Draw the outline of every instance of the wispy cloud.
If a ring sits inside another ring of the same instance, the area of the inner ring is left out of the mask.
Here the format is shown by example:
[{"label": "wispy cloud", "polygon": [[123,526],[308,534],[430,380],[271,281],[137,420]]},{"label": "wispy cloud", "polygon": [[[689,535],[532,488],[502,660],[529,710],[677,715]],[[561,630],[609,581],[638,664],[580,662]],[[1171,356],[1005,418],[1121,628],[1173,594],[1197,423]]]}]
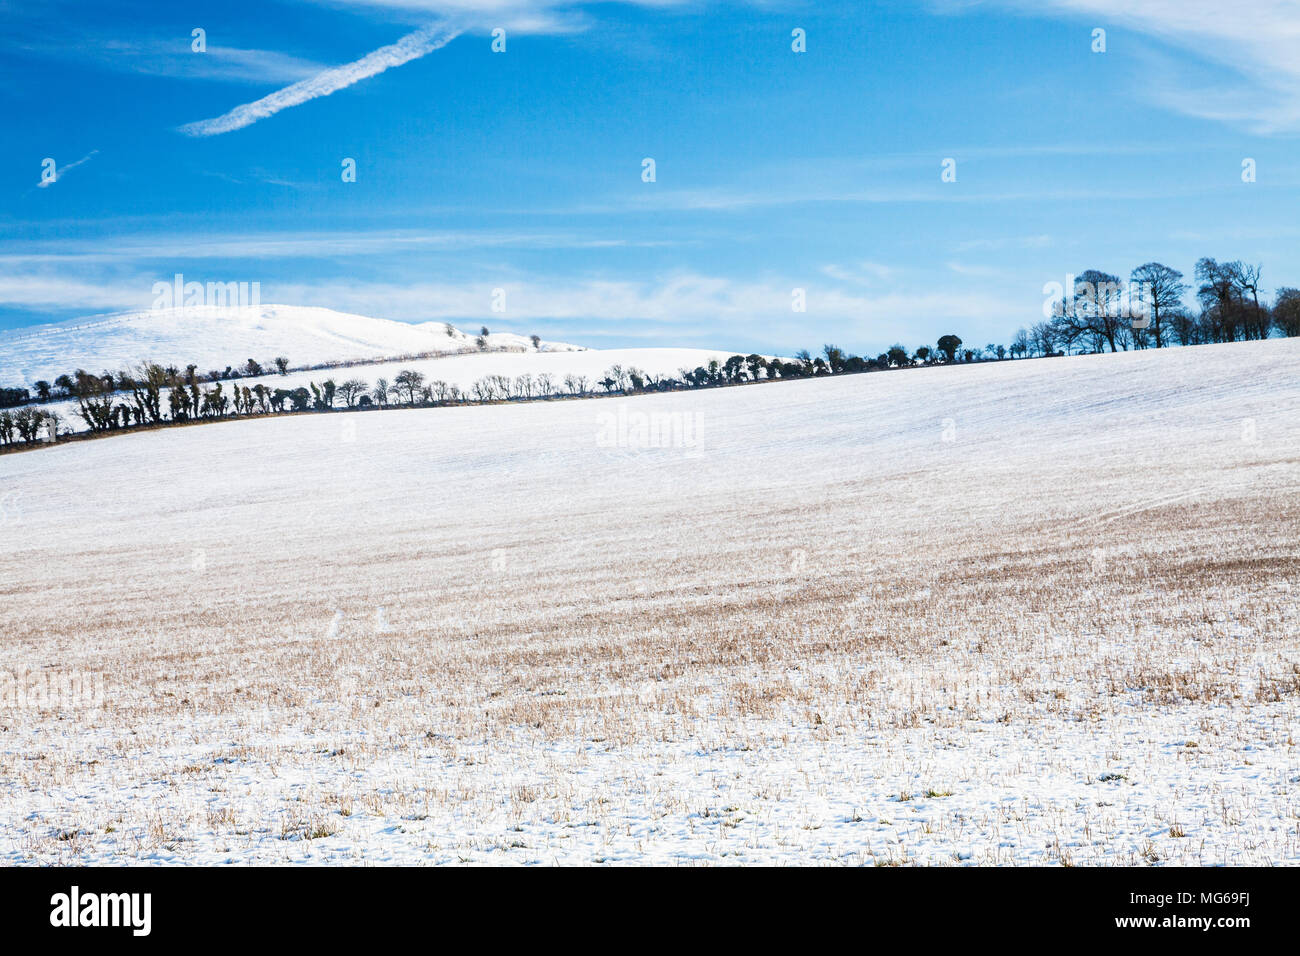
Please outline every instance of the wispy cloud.
[{"label": "wispy cloud", "polygon": [[43,178],[37,183],[38,188],[45,188],[54,183],[62,179],[70,171],[86,163],[100,151],[93,150],[88,154],[74,162],[60,166],[56,163],[54,167],[54,176],[48,179]]},{"label": "wispy cloud", "polygon": [[[263,286],[263,298],[397,319],[500,325],[524,331],[535,325],[591,342],[608,335],[626,339],[714,344],[734,336],[790,346],[816,335],[858,343],[882,343],[940,333],[927,328],[937,322],[962,328],[974,335],[1002,331],[1008,316],[1024,311],[1021,303],[967,288],[888,291],[869,295],[791,277],[738,279],[695,272],[677,272],[644,279],[576,279],[564,281],[529,275],[460,284],[337,283]],[[806,312],[792,311],[792,291],[796,286],[806,290]],[[493,289],[506,290],[507,312],[493,312]]]},{"label": "wispy cloud", "polygon": [[[798,277],[769,276],[750,280],[686,271],[633,279],[622,277],[574,277],[568,280],[528,273],[499,273],[464,282],[329,281],[262,283],[262,301],[325,307],[352,313],[406,320],[486,321],[511,323],[566,320],[619,326],[619,335],[651,338],[670,332],[674,339],[731,330],[750,332],[759,327],[773,331],[798,329],[893,338],[914,335],[918,323],[938,318],[992,323],[1014,313],[1015,304],[984,292],[958,287],[947,289],[912,289],[905,286],[870,294]],[[0,306],[33,310],[100,311],[149,308],[157,275],[142,274],[99,282],[46,274],[0,274]],[[806,292],[806,312],[796,313],[791,306],[795,287]],[[505,289],[509,309],[503,314],[494,310],[495,289]]]},{"label": "wispy cloud", "polygon": [[1008,273],[1004,270],[988,266],[967,263],[959,261],[948,261],[945,268],[958,275],[969,278],[988,278],[1008,276]]},{"label": "wispy cloud", "polygon": [[94,279],[74,279],[64,275],[24,274],[0,273],[0,306],[43,312],[80,310],[85,311],[139,308],[146,308],[151,303],[148,294],[154,278],[145,276],[118,279],[106,282]]},{"label": "wispy cloud", "polygon": [[971,187],[956,190],[939,184],[936,176],[934,183],[927,187],[902,186],[861,189],[827,187],[774,189],[766,193],[737,191],[729,187],[694,189],[665,189],[657,192],[641,191],[593,203],[583,203],[562,211],[580,214],[619,214],[649,211],[666,212],[727,213],[806,204],[995,204],[1019,202],[1126,201],[1187,197],[1212,191],[1214,187],[1179,183],[1143,184],[1129,188],[1048,185],[1009,189]]},{"label": "wispy cloud", "polygon": [[[1219,0],[992,0],[996,4],[1039,15],[1056,13],[1084,19],[1093,27],[1121,26],[1151,36],[1200,62],[1220,64],[1235,72],[1237,78],[1226,80],[1221,72],[1201,82],[1185,62],[1146,51],[1148,61],[1158,65],[1144,86],[1144,94],[1159,105],[1192,116],[1240,125],[1262,134],[1300,131],[1300,0],[1250,0],[1246,3],[1226,4]],[[1112,40],[1108,57],[1122,52]]]},{"label": "wispy cloud", "polygon": [[872,285],[880,281],[892,279],[898,272],[894,267],[876,262],[864,261],[846,266],[834,263],[823,266],[821,270],[823,274],[837,281],[858,285]]},{"label": "wispy cloud", "polygon": [[1033,249],[1046,248],[1054,242],[1052,235],[1039,233],[1035,234],[1018,236],[986,237],[962,241],[956,245],[957,252],[984,251],[995,251],[999,252],[1009,249]]},{"label": "wispy cloud", "polygon": [[311,232],[289,232],[199,235],[166,233],[73,241],[61,240],[46,242],[0,241],[0,269],[103,264],[122,266],[132,262],[216,260],[329,259],[354,259],[362,257],[396,257],[406,253],[446,252],[457,253],[488,249],[584,250],[681,246],[691,240],[640,239],[576,231],[482,230],[436,230],[371,232],[319,230]]},{"label": "wispy cloud", "polygon": [[[586,28],[591,22],[580,8],[584,6],[597,6],[611,0],[325,0],[329,5],[388,11],[399,16],[431,16],[453,18],[468,29],[480,30],[501,27],[512,33],[569,33]],[[693,0],[616,0],[624,5],[663,9],[707,8],[718,4]],[[768,3],[772,0],[750,0],[758,4]]]},{"label": "wispy cloud", "polygon": [[329,95],[363,80],[438,50],[456,37],[460,31],[443,22],[422,28],[353,62],[329,69],[250,103],[241,105],[218,117],[191,123],[180,127],[181,132],[197,137],[213,136],[240,129],[310,100]]},{"label": "wispy cloud", "polygon": [[139,73],[190,79],[206,79],[235,83],[264,83],[299,82],[329,69],[326,65],[289,54],[264,49],[210,46],[202,53],[196,53],[186,48],[178,53],[174,41],[153,41],[145,43],[107,41],[102,44],[102,61]]},{"label": "wispy cloud", "polygon": [[89,65],[112,71],[173,78],[211,80],[230,83],[292,83],[319,73],[329,65],[277,50],[222,45],[211,41],[202,52],[193,50],[189,32],[155,35],[141,30],[103,29],[68,10],[61,16],[53,10],[54,0],[42,4],[40,12],[11,10],[0,0],[0,49],[7,55],[31,56],[58,61],[75,61],[78,67]]}]

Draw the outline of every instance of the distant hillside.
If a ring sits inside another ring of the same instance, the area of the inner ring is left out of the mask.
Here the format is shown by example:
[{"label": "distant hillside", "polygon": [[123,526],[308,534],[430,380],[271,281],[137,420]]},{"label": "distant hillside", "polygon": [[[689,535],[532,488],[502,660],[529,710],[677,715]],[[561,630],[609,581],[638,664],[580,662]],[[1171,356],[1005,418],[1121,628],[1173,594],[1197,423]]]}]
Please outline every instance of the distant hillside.
[{"label": "distant hillside", "polygon": [[[50,380],[79,368],[95,371],[128,369],[147,359],[180,367],[193,363],[203,371],[243,365],[250,357],[267,366],[276,356],[286,356],[295,367],[440,352],[453,353],[475,350],[475,336],[438,322],[411,324],[311,307],[268,305],[250,308],[206,307],[128,312],[89,317],[0,333],[0,386],[29,387],[37,380]],[[506,333],[491,333],[488,347],[535,350],[528,336]],[[543,342],[539,351],[580,351],[577,345]]]}]

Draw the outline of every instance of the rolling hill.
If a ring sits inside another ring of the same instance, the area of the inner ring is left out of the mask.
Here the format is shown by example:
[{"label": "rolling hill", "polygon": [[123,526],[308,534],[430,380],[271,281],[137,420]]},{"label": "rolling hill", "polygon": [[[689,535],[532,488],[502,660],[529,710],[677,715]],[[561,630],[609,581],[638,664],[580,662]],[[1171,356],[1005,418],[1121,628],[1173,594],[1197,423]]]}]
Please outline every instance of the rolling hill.
[{"label": "rolling hill", "polygon": [[[80,368],[95,372],[128,369],[147,359],[183,368],[192,362],[202,371],[242,366],[250,357],[267,366],[277,356],[287,356],[294,367],[432,353],[466,352],[475,350],[475,336],[440,323],[411,324],[311,307],[268,305],[248,308],[200,307],[136,311],[95,316],[0,333],[0,385],[29,388],[36,380],[50,380]],[[527,336],[510,333],[491,333],[488,344],[491,349],[535,350]],[[544,342],[540,351],[579,351],[579,346]]]},{"label": "rolling hill", "polygon": [[[486,350],[477,349],[476,337],[443,323],[408,324],[315,308],[267,305],[254,310],[216,309],[156,310],[109,315],[26,329],[0,337],[0,385],[30,387],[37,380],[51,381],[80,367],[94,372],[131,370],[147,359],[182,368],[193,362],[202,376],[255,359],[268,370],[264,375],[239,378],[240,385],[252,387],[260,382],[273,389],[305,387],[312,381],[358,379],[372,386],[381,378],[391,383],[401,369],[417,369],[429,382],[442,381],[468,394],[476,381],[491,376],[548,375],[558,387],[568,375],[583,377],[592,391],[609,368],[618,364],[662,377],[728,357],[729,351],[680,348],[589,349],[570,344],[543,341],[536,348],[529,337],[512,333],[489,333]],[[59,414],[64,430],[85,431],[73,400],[55,400],[43,406]],[[272,359],[283,354],[297,370],[281,376],[272,370]],[[346,363],[346,368],[309,368],[327,363]]]}]

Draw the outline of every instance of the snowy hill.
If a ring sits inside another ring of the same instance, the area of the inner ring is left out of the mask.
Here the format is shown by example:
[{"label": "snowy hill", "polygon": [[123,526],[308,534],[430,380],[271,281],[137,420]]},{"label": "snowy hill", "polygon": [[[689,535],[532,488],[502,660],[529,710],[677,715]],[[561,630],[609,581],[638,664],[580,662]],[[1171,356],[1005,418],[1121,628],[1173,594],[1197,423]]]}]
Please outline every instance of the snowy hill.
[{"label": "snowy hill", "polygon": [[[270,305],[244,308],[205,306],[117,313],[11,331],[0,334],[0,386],[29,387],[37,380],[51,380],[80,368],[96,371],[130,369],[146,359],[182,367],[192,363],[204,371],[243,365],[250,357],[267,366],[277,356],[286,356],[294,367],[432,353],[455,353],[475,350],[475,336],[438,322],[411,324],[311,307]],[[536,351],[527,335],[492,333],[489,348]],[[578,346],[543,341],[540,351],[580,351]]]}]

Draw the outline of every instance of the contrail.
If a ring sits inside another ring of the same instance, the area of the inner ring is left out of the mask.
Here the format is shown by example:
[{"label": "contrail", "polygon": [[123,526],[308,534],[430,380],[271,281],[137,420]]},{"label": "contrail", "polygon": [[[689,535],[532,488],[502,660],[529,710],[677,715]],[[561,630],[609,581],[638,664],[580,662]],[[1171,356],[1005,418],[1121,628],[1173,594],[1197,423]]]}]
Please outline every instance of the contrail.
[{"label": "contrail", "polygon": [[270,94],[256,101],[241,105],[220,116],[187,124],[178,128],[181,132],[196,137],[217,135],[243,128],[286,109],[345,88],[365,79],[428,54],[444,46],[461,32],[441,23],[423,28],[402,38],[397,42],[374,51],[359,60],[329,69]]},{"label": "contrail", "polygon": [[74,162],[61,167],[55,166],[55,174],[53,178],[48,180],[43,178],[37,183],[38,188],[46,188],[53,183],[61,179],[71,170],[87,162],[99,152],[96,149],[80,159]]}]

